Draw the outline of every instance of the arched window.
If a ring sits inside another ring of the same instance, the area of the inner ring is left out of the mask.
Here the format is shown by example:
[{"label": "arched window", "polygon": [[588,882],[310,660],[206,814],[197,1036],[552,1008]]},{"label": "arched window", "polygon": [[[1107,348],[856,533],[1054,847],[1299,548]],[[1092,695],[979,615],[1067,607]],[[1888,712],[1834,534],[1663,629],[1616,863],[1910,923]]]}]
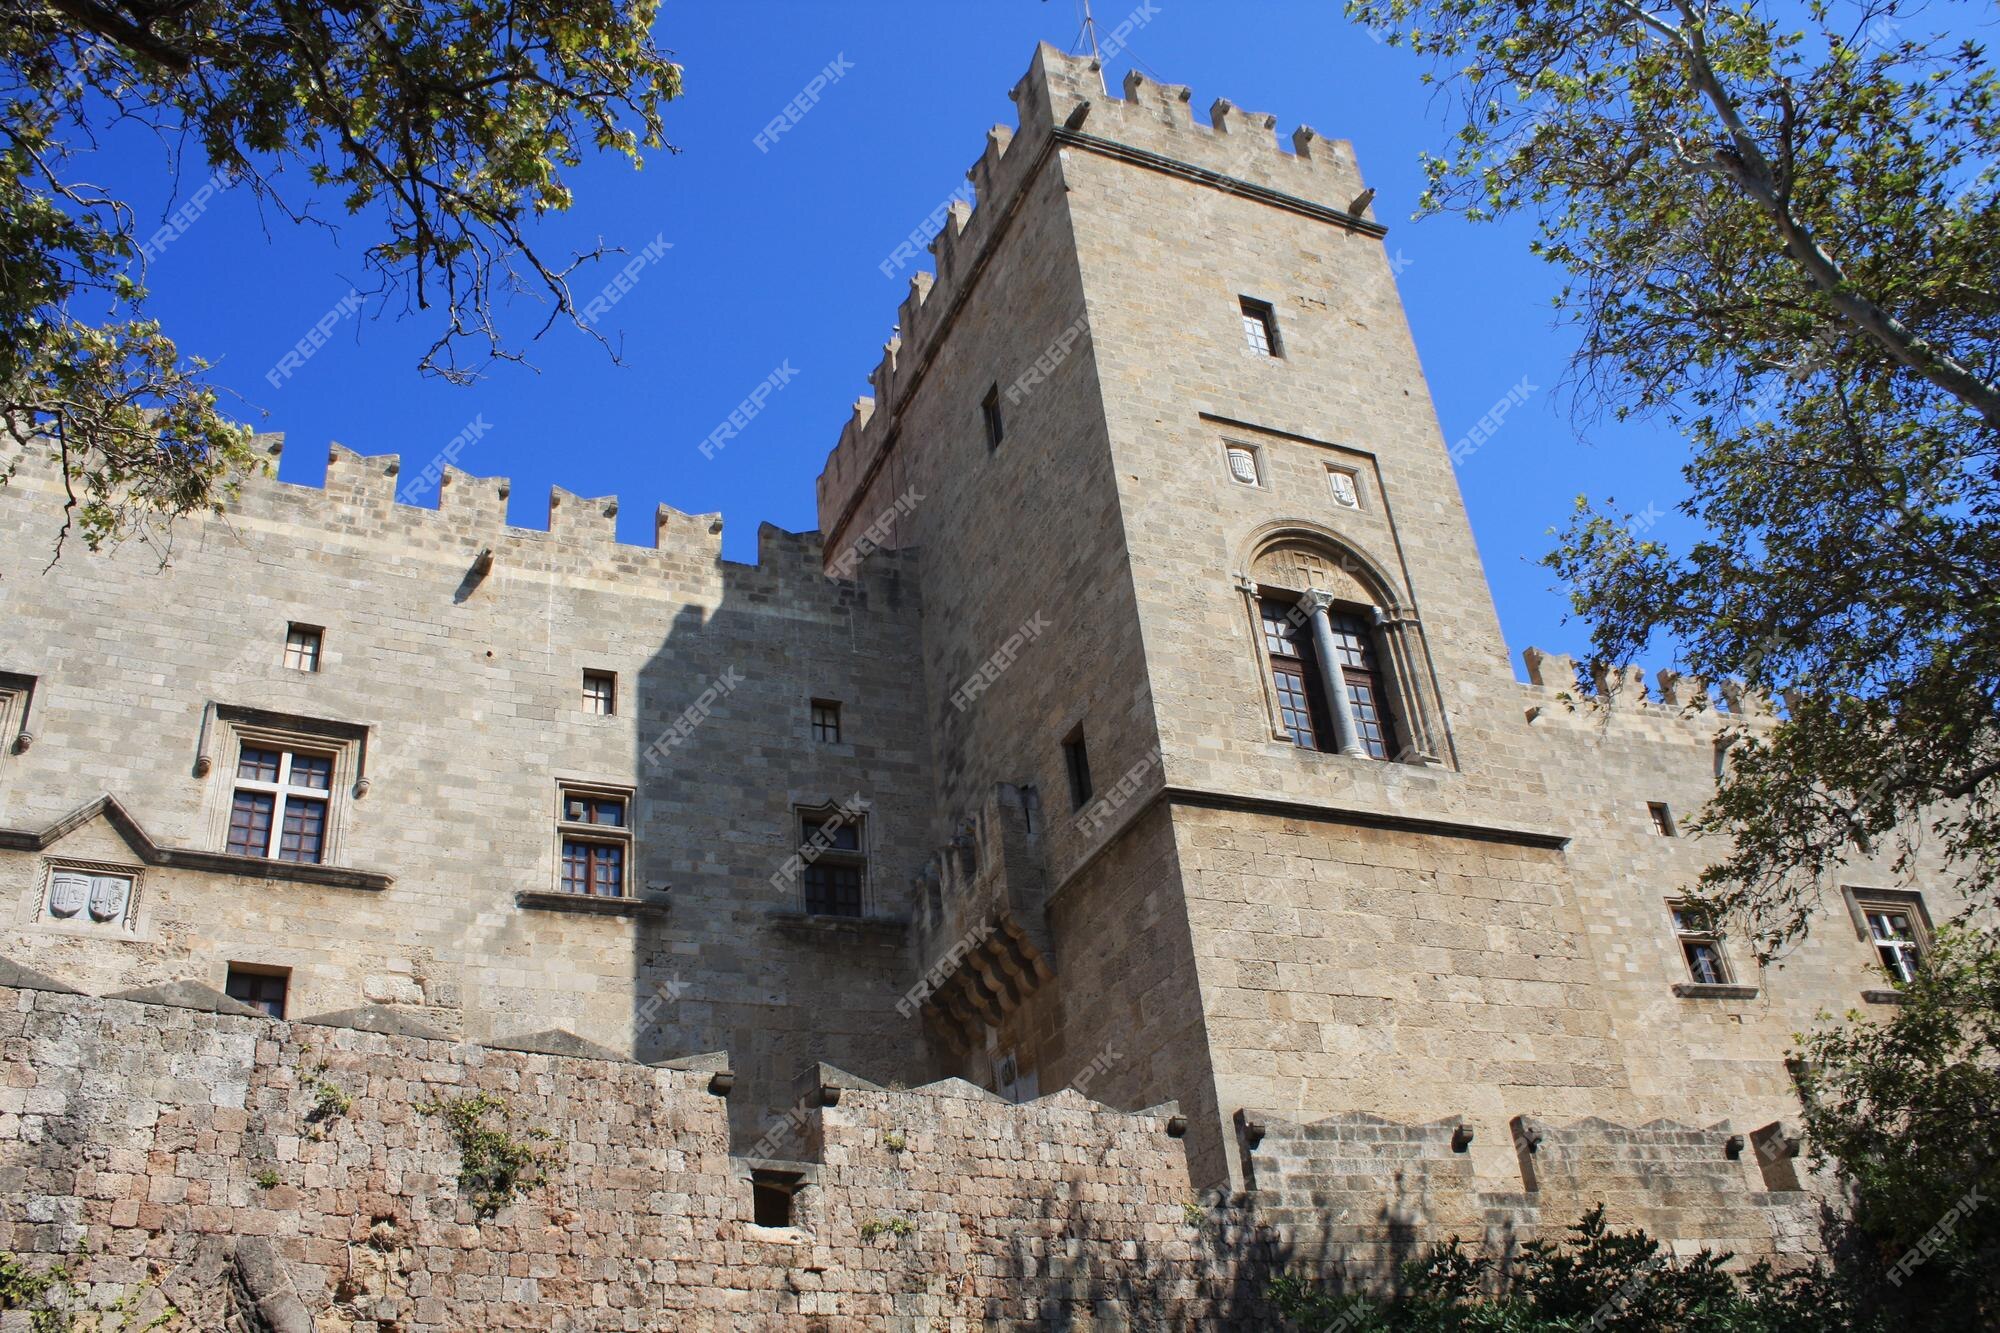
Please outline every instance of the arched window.
[{"label": "arched window", "polygon": [[1273,733],[1303,748],[1376,759],[1434,763],[1422,692],[1414,665],[1423,653],[1414,617],[1398,609],[1381,575],[1358,557],[1335,548],[1330,541],[1297,534],[1264,546],[1240,581],[1259,629],[1262,665],[1267,669]]},{"label": "arched window", "polygon": [[[1263,595],[1258,604],[1279,718],[1296,746],[1326,751],[1357,750],[1377,759],[1389,759],[1397,753],[1394,725],[1382,683],[1374,637],[1362,611],[1324,604],[1326,631],[1323,636],[1314,625],[1315,597],[1279,593]],[[1322,667],[1322,651],[1330,646],[1337,672]],[[1347,707],[1342,710],[1332,691],[1338,687]],[[1343,732],[1351,734],[1351,743],[1343,745]]]}]

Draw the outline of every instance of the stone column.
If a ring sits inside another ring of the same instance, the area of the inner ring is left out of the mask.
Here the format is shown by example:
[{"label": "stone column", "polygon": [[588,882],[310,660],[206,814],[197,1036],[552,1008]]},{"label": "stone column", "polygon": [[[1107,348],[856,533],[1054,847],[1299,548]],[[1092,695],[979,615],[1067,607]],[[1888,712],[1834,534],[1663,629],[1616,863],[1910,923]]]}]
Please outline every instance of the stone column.
[{"label": "stone column", "polygon": [[1308,590],[1301,603],[1308,607],[1323,687],[1333,719],[1338,750],[1340,754],[1364,758],[1370,757],[1360,742],[1342,667],[1327,612],[1334,598],[1328,593],[1320,590]]},{"label": "stone column", "polygon": [[1406,613],[1376,608],[1377,652],[1384,662],[1396,720],[1404,738],[1409,763],[1441,764],[1445,737],[1438,716],[1438,705],[1427,682],[1426,665],[1427,659],[1418,622]]}]

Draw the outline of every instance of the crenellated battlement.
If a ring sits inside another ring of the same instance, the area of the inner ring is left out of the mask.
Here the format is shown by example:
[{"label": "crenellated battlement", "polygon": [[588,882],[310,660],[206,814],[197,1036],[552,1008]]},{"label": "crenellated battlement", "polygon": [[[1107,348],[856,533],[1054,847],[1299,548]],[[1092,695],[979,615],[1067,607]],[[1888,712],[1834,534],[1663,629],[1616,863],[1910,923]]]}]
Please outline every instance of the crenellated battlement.
[{"label": "crenellated battlement", "polygon": [[989,129],[984,150],[966,173],[974,191],[974,206],[954,198],[930,247],[935,271],[913,275],[882,358],[869,377],[872,394],[857,400],[818,481],[820,523],[831,538],[858,516],[852,512],[895,437],[901,411],[1039,168],[1057,145],[1175,174],[1201,186],[1300,212],[1377,236],[1383,230],[1372,217],[1350,142],[1325,138],[1306,125],[1293,131],[1288,151],[1277,138],[1275,116],[1242,110],[1226,99],[1215,100],[1204,125],[1192,115],[1189,87],[1159,83],[1133,70],[1124,80],[1121,99],[1109,95],[1096,59],[1069,55],[1044,42],[1012,94],[1019,124]]},{"label": "crenellated battlement", "polygon": [[[1575,699],[1584,670],[1588,671],[1596,701],[1606,708],[1663,719],[1678,718],[1712,731],[1723,722],[1746,723],[1768,722],[1775,717],[1770,696],[1744,686],[1740,681],[1728,680],[1711,689],[1711,682],[1666,668],[1655,673],[1653,690],[1649,691],[1643,667],[1632,664],[1614,666],[1598,663],[1581,668],[1575,656],[1548,652],[1532,645],[1522,651],[1531,693],[1554,700]],[[1539,706],[1530,709],[1531,722],[1551,714]]]},{"label": "crenellated battlement", "polygon": [[[226,504],[220,521],[235,528],[274,524],[434,552],[442,559],[484,560],[487,553],[513,568],[560,570],[566,577],[631,579],[636,573],[699,585],[718,581],[725,566],[763,571],[784,580],[830,582],[820,569],[818,532],[791,532],[771,524],[760,526],[756,566],[727,561],[722,554],[722,514],[690,514],[661,503],[655,510],[653,547],[624,542],[617,535],[618,496],[589,497],[552,485],[547,529],[522,526],[509,522],[510,479],[475,475],[443,462],[421,475],[424,491],[435,477],[437,507],[412,502],[419,496],[399,454],[363,454],[338,443],[330,443],[324,484],[316,486],[279,480],[275,472],[286,443],[282,432],[256,436],[256,444],[267,460],[266,472],[242,478],[238,494]],[[9,488],[58,495],[62,482],[53,460],[42,452],[28,452]],[[853,563],[847,572],[856,580],[889,577],[916,556],[887,550]]]}]

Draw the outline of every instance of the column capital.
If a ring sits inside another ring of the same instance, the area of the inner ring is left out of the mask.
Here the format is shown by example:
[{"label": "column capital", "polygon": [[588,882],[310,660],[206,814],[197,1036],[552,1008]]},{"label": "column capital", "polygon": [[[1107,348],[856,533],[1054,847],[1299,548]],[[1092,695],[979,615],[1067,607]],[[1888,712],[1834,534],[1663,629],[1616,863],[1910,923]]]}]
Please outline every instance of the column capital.
[{"label": "column capital", "polygon": [[1327,612],[1331,607],[1335,600],[1332,594],[1323,590],[1309,588],[1301,598],[1301,603],[1307,606],[1311,612]]}]

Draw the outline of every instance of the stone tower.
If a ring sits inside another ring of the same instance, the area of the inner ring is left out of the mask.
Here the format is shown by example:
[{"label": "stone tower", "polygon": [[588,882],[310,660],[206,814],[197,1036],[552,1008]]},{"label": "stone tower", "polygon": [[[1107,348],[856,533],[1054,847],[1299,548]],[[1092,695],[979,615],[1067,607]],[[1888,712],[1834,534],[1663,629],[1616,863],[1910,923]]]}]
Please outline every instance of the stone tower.
[{"label": "stone tower", "polygon": [[[38,1250],[168,1254],[192,1235],[350,1236],[356,1199],[382,1197],[431,1244],[470,1216],[443,1131],[409,1122],[411,1077],[525,1096],[580,1152],[552,1185],[619,1254],[670,1244],[644,1298],[654,1308],[763,1308],[911,1316],[1082,1301],[1142,1278],[1214,1315],[1244,1289],[1233,1238],[1278,1236],[1294,1253],[1392,1267],[1411,1242],[1555,1233],[1595,1202],[1660,1237],[1753,1255],[1809,1249],[1819,1195],[1795,1166],[1786,1046],[1820,1014],[1899,999],[1889,982],[1959,903],[1927,881],[1935,864],[1845,866],[1808,941],[1776,972],[1674,905],[1714,852],[1681,830],[1729,759],[1717,708],[1697,681],[1609,668],[1584,706],[1571,659],[1530,649],[1516,682],[1394,281],[1350,148],[1219,101],[1199,124],[1186,91],[1133,76],[1111,97],[1094,63],[1042,47],[970,175],[978,203],[954,209],[819,483],[821,532],[760,531],[756,564],[722,559],[720,517],[658,509],[650,549],[616,540],[617,499],[553,491],[547,531],[509,524],[507,481],[332,447],[324,488],[252,478],[226,515],[190,518],[165,563],[139,543],[45,567],[64,489],[46,459],[30,459],[0,493],[0,1008],[34,1029],[0,1089],[0,1141],[33,1145],[37,1183],[0,1220]],[[286,1144],[301,1168],[357,1170],[354,1190],[254,1195],[243,1157],[186,1149],[187,1204],[159,1205],[144,1171],[99,1172],[195,1141],[160,1107],[189,1103],[220,1132]],[[308,1059],[382,1105],[321,1140],[295,1132]],[[452,1251],[488,1276],[560,1239],[528,1208],[497,1243]],[[881,1290],[882,1199],[920,1213],[896,1290]],[[536,1323],[468,1289],[424,1328]],[[809,1239],[825,1291],[777,1290]],[[618,1263],[575,1298],[617,1316]],[[1184,1204],[1210,1186],[1221,1226],[1190,1228]],[[1736,691],[1727,720],[1754,732],[1768,709]],[[339,1250],[302,1268],[331,1300]]]},{"label": "stone tower", "polygon": [[[1271,1115],[1302,1123],[1352,1111],[1492,1127],[1464,1159],[1501,1177],[1517,1170],[1505,1127],[1522,1117],[1780,1116],[1788,1104],[1778,1023],[1736,1017],[1717,1045],[1713,1009],[1685,1002],[1655,968],[1669,894],[1700,868],[1699,855],[1664,838],[1651,808],[1695,810],[1711,778],[1713,724],[1642,705],[1635,681],[1616,729],[1558,715],[1566,658],[1527,688],[1516,682],[1382,238],[1349,145],[1300,128],[1283,150],[1272,118],[1219,101],[1197,122],[1187,89],[1128,74],[1121,99],[1108,96],[1095,63],[1043,46],[1015,92],[1020,129],[996,128],[935,250],[936,277],[916,277],[885,355],[820,479],[821,528],[835,566],[877,542],[920,548],[927,699],[946,850],[915,897],[927,1030],[955,1073],[1042,1091],[1079,1081],[1114,1106],[1180,1099],[1196,1182],[1248,1184],[1246,1153]],[[1638,923],[1644,970],[1610,928]],[[1684,1073],[1698,1057],[1717,1081],[1691,1090]]]}]

